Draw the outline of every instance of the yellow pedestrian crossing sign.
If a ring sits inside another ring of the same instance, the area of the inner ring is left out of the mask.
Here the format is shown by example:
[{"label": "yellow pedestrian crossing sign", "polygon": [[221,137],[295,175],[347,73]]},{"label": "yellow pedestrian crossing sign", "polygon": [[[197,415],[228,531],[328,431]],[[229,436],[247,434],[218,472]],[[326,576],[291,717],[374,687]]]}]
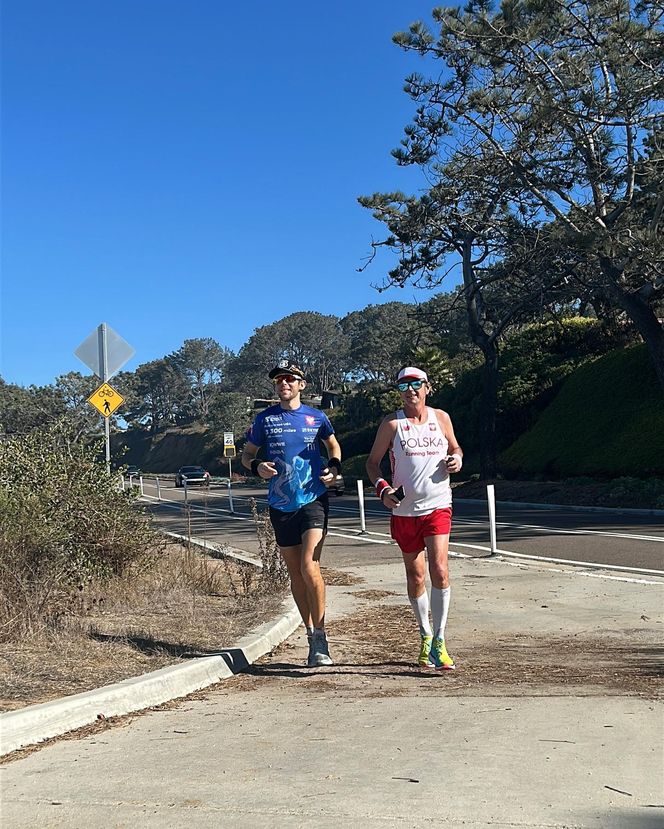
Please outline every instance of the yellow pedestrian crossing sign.
[{"label": "yellow pedestrian crossing sign", "polygon": [[101,415],[107,418],[111,416],[124,401],[123,397],[107,383],[105,382],[92,393],[86,401],[96,408]]}]

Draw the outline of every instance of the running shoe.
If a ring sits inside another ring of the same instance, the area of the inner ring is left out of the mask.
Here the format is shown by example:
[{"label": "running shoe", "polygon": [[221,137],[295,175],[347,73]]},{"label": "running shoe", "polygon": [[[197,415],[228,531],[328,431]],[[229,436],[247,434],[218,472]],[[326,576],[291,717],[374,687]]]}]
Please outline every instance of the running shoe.
[{"label": "running shoe", "polygon": [[430,635],[421,635],[421,646],[418,659],[418,663],[420,667],[431,667],[429,660],[433,637]]},{"label": "running shoe", "polygon": [[429,658],[429,664],[438,670],[454,670],[456,667],[453,660],[447,652],[444,640],[439,638],[434,638],[431,647]]},{"label": "running shoe", "polygon": [[329,652],[329,648],[325,633],[314,633],[311,639],[310,649],[307,663],[308,667],[314,667],[329,666],[333,665],[333,661],[330,656]]},{"label": "running shoe", "polygon": [[313,643],[313,634],[307,631],[308,653],[307,662],[307,666],[311,668],[314,664],[313,659],[314,650]]}]

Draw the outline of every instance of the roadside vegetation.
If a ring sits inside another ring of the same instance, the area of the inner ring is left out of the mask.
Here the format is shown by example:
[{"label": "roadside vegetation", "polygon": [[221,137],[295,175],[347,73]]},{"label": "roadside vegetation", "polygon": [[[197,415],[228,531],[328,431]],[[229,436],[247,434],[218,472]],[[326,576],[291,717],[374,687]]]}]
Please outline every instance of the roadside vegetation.
[{"label": "roadside vegetation", "polygon": [[37,429],[24,436],[0,442],[0,640],[33,634],[45,627],[56,628],[92,588],[99,589],[113,581],[147,569],[153,564],[163,545],[144,515],[132,505],[132,495],[119,490],[117,476],[108,475],[95,446],[73,441],[64,424],[56,424],[46,430]]},{"label": "roadside vegetation", "polygon": [[172,543],[152,525],[151,518],[135,500],[137,490],[121,489],[118,473],[107,474],[105,462],[99,459],[99,446],[75,439],[63,422],[0,442],[0,711],[85,690],[158,668],[187,656],[218,652],[274,613],[284,597],[287,578],[271,530],[256,512],[263,570],[225,557],[212,558],[190,543]]},{"label": "roadside vegetation", "polygon": [[577,476],[593,476],[608,479],[641,478],[644,492],[648,490],[648,479],[664,477],[664,400],[657,384],[654,371],[642,345],[616,350],[587,362],[571,374],[561,386],[560,390],[530,429],[516,440],[502,455],[502,465],[506,475],[513,477],[530,477],[543,474],[555,479]]}]

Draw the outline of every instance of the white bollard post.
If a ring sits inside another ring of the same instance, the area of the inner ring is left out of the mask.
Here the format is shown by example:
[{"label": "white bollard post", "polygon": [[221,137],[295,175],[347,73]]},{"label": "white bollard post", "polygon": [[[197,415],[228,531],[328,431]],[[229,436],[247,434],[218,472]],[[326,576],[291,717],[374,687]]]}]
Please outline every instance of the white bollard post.
[{"label": "white bollard post", "polygon": [[230,477],[229,476],[228,485],[228,490],[229,506],[231,514],[234,514],[234,508],[232,492],[232,486]]},{"label": "white bollard post", "polygon": [[488,509],[489,517],[490,541],[491,555],[495,555],[498,551],[497,546],[496,519],[495,498],[495,489],[493,484],[488,484],[487,489]]},{"label": "white bollard post", "polygon": [[366,534],[366,525],[364,505],[364,498],[363,481],[359,478],[357,482],[358,499],[360,516],[361,530],[362,534]]},{"label": "white bollard post", "polygon": [[157,499],[161,501],[160,482],[159,477],[156,477],[157,498]]},{"label": "white bollard post", "polygon": [[139,476],[139,484],[141,496],[144,496],[144,490],[143,479],[143,475]]},{"label": "white bollard post", "polygon": [[124,492],[125,488],[124,480],[124,476],[122,474],[118,477],[120,477],[120,486],[122,491]]},{"label": "white bollard post", "polygon": [[188,502],[188,491],[187,480],[186,476],[183,476],[182,481],[183,481],[184,495],[184,501],[186,505]]}]

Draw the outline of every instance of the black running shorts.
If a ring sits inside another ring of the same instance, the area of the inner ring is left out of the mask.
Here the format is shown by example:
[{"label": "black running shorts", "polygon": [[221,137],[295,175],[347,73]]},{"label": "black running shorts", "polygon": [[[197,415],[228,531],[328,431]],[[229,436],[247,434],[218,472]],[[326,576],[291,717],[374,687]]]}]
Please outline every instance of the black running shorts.
[{"label": "black running shorts", "polygon": [[280,547],[290,547],[300,545],[302,541],[302,534],[306,531],[312,529],[322,529],[324,535],[327,531],[329,507],[329,498],[326,492],[313,501],[292,512],[286,512],[270,507],[269,512],[271,522],[274,529],[277,543]]}]

